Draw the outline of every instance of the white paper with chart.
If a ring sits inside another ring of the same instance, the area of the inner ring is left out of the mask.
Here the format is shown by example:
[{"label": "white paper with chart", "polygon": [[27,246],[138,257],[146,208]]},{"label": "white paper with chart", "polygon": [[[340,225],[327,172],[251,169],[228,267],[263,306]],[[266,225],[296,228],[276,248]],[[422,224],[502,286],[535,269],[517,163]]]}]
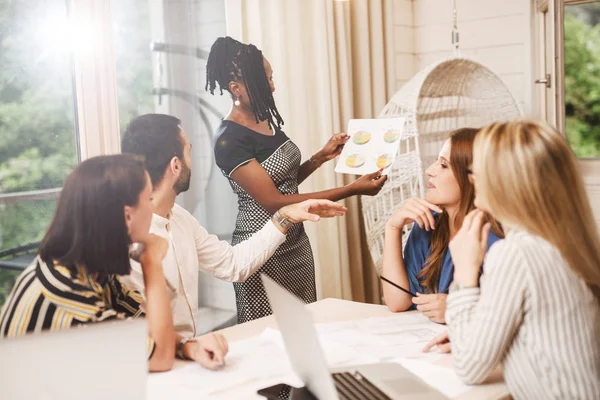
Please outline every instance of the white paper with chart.
[{"label": "white paper with chart", "polygon": [[404,127],[405,118],[360,119],[354,119],[349,121],[347,132],[351,139],[346,143],[334,171],[341,173],[360,175],[368,174],[383,169],[383,174],[387,174],[397,154]]}]

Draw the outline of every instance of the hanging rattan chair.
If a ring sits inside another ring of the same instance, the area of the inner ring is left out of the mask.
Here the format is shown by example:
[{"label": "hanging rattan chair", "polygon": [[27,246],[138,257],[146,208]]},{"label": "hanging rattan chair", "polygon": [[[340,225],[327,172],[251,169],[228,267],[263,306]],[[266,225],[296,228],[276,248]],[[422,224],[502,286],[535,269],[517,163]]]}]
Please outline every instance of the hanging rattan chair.
[{"label": "hanging rattan chair", "polygon": [[[362,198],[363,210],[368,246],[377,271],[380,272],[383,252],[385,223],[394,211],[401,206],[409,197],[424,196],[424,169],[435,161],[442,146],[451,131],[461,127],[480,127],[493,121],[513,119],[521,114],[519,107],[511,93],[501,79],[487,68],[479,63],[465,58],[452,58],[432,64],[418,73],[397,92],[381,112],[380,117],[405,117],[406,121],[398,155],[389,174],[387,182],[378,196]],[[403,234],[404,244],[408,235]]]}]

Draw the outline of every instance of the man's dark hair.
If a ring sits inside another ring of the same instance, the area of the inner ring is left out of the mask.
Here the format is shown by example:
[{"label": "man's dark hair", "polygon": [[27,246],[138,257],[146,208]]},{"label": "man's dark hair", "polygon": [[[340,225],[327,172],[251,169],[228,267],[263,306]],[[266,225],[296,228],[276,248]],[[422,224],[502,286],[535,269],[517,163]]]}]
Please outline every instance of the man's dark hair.
[{"label": "man's dark hair", "polygon": [[75,272],[77,265],[82,266],[90,273],[97,273],[104,277],[109,274],[126,275],[130,273],[129,246],[131,242],[125,220],[124,206],[137,206],[140,195],[147,183],[143,158],[132,155],[112,155],[95,157],[84,161],[67,177],[59,198],[52,222],[41,244],[39,255],[50,266],[54,260]]},{"label": "man's dark hair", "polygon": [[121,149],[123,153],[129,153],[141,155],[146,159],[146,168],[150,175],[153,186],[156,186],[163,178],[167,167],[173,157],[178,157],[183,163],[183,148],[184,144],[182,140],[180,127],[181,121],[177,118],[169,115],[161,114],[146,114],[133,119],[128,126],[122,138]]},{"label": "man's dark hair", "polygon": [[284,123],[277,109],[265,70],[262,52],[255,45],[242,43],[230,37],[219,37],[212,46],[208,58],[206,70],[206,83],[205,88],[213,95],[218,83],[221,96],[224,90],[229,91],[229,82],[234,81],[242,82],[245,86],[249,97],[249,101],[255,116],[256,122],[267,120],[272,129],[280,128]]}]

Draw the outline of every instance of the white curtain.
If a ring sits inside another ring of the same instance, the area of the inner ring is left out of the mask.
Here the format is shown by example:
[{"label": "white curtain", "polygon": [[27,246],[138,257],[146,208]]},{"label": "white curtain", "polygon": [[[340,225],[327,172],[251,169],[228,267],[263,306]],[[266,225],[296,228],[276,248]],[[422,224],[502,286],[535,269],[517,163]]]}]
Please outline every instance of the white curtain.
[{"label": "white curtain", "polygon": [[[243,42],[255,44],[270,62],[274,70],[275,96],[278,108],[285,121],[284,131],[300,147],[304,160],[318,151],[334,133],[345,131],[350,118],[375,118],[387,102],[386,65],[393,61],[386,58],[385,25],[386,10],[391,3],[381,0],[356,0],[344,1],[322,0],[226,0],[227,29],[229,35]],[[380,302],[379,285],[365,244],[359,198],[354,197],[345,201],[349,209],[346,217],[323,221],[316,224],[305,223],[315,255],[319,298],[332,297],[358,301]],[[344,185],[352,181],[354,177],[335,174],[333,161],[323,166],[307,179],[300,189],[304,193],[324,190]]]},{"label": "white curtain", "polygon": [[71,42],[72,50],[74,79],[76,99],[78,130],[80,156],[82,160],[95,156],[120,153],[120,138],[118,112],[116,78],[113,42],[113,29],[110,8],[110,1],[100,0],[70,0],[69,25],[70,34],[76,37]]}]

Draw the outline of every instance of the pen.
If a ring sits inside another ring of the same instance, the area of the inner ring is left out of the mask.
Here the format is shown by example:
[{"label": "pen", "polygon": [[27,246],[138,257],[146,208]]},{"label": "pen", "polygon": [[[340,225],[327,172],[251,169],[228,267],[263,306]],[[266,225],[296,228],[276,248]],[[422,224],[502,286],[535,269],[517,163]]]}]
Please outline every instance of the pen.
[{"label": "pen", "polygon": [[382,280],[388,283],[402,291],[414,297],[416,297],[416,294],[414,294],[408,290],[405,289],[381,275],[380,277],[381,279]]}]

